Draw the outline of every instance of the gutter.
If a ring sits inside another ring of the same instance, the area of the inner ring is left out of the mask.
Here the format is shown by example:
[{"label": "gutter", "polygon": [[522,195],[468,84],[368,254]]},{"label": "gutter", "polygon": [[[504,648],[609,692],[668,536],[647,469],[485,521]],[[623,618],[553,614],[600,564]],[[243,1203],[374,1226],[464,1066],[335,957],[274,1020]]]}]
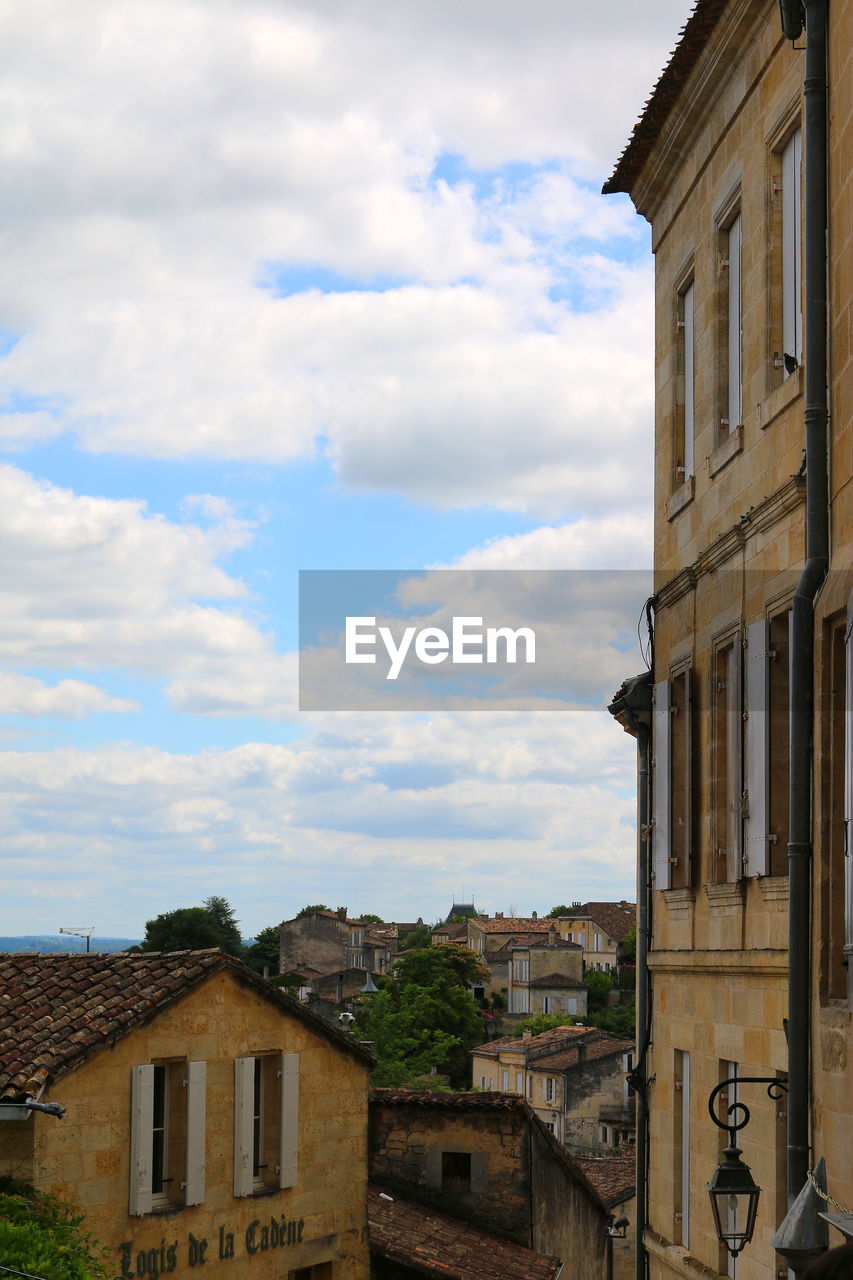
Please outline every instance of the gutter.
[{"label": "gutter", "polygon": [[[645,1067],[651,1032],[651,983],[648,961],[651,926],[650,792],[652,741],[652,670],[624,683],[608,709],[626,731],[637,739],[638,769],[637,783],[638,799],[638,861],[637,898],[638,907],[636,957],[637,1062],[628,1077],[637,1099],[635,1150],[636,1164],[636,1248],[635,1271],[636,1280],[647,1280],[647,1259],[644,1243],[644,1234],[647,1226],[649,1126],[648,1087]],[[651,602],[648,603],[647,616],[651,625]]]},{"label": "gutter", "polygon": [[[792,602],[789,801],[788,1066],[787,1190],[789,1205],[805,1184],[809,1169],[810,1046],[811,981],[812,782],[813,762],[814,604],[829,568],[827,278],[827,0],[805,0],[804,147],[804,334],[806,486],[806,561]],[[784,36],[794,40],[802,33],[802,5],[796,0],[780,0]]]}]

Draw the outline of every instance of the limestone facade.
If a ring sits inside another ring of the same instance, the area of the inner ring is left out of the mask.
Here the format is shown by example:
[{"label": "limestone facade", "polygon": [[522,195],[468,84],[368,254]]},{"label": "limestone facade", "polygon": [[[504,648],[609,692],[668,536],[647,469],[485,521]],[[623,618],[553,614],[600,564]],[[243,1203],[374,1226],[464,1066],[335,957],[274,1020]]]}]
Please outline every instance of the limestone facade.
[{"label": "limestone facade", "polygon": [[[773,1280],[781,1263],[770,1242],[786,1210],[786,1105],[752,1085],[725,1101],[748,1103],[752,1117],[740,1143],[762,1194],[754,1239],[734,1264],[716,1239],[706,1187],[726,1140],[707,1115],[711,1089],[729,1076],[781,1077],[787,1070],[788,910],[788,611],[805,556],[802,211],[803,52],[782,38],[777,5],[766,0],[701,0],[606,190],[626,192],[651,225],[655,267],[655,588],[651,934],[652,1040],[643,1068],[650,1108],[649,1228],[645,1239],[652,1280],[737,1273],[738,1280]],[[848,0],[829,3],[829,126],[830,572],[816,603],[813,804],[811,1163],[825,1156],[831,1196],[853,1207],[853,970],[844,967],[853,935],[853,881],[845,844],[853,786],[850,631],[853,542],[851,388],[853,241],[851,202],[853,5]]]}]

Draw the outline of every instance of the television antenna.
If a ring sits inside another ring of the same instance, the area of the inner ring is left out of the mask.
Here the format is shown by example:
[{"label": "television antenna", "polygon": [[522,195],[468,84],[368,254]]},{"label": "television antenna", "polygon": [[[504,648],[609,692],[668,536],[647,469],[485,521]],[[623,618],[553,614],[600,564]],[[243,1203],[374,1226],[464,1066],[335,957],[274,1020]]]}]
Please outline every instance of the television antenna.
[{"label": "television antenna", "polygon": [[58,932],[62,935],[67,935],[80,937],[86,939],[86,953],[90,953],[90,939],[95,931],[95,926],[60,927]]}]

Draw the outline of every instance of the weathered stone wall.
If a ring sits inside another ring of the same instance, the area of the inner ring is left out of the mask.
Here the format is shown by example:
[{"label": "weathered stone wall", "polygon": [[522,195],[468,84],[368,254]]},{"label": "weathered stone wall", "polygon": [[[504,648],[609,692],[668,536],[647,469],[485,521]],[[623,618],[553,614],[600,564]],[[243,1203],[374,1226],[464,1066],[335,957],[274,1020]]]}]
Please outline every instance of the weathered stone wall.
[{"label": "weathered stone wall", "polygon": [[[441,1210],[478,1223],[487,1229],[530,1248],[531,1244],[528,1120],[523,1110],[496,1110],[480,1114],[411,1105],[388,1105],[373,1101],[370,1108],[370,1179],[384,1187],[395,1187]],[[442,1190],[442,1152],[472,1152],[470,1192]]]},{"label": "weathered stone wall", "polygon": [[324,974],[345,967],[349,932],[345,921],[320,914],[316,914],[282,923],[280,935],[280,972],[285,973],[304,967],[313,968]]},{"label": "weathered stone wall", "polygon": [[[366,1197],[368,1068],[296,1017],[289,1017],[229,973],[218,973],[171,1007],[57,1081],[45,1096],[68,1107],[63,1120],[36,1114],[30,1122],[34,1139],[33,1182],[38,1187],[73,1200],[84,1209],[90,1230],[109,1246],[116,1276],[120,1273],[121,1243],[129,1243],[129,1276],[152,1275],[164,1270],[167,1247],[174,1245],[175,1266],[167,1272],[177,1280],[202,1273],[228,1280],[283,1280],[292,1269],[332,1261],[341,1280],[367,1280]],[[205,1203],[137,1217],[128,1216],[132,1067],[153,1060],[183,1059],[207,1061]],[[295,1187],[240,1199],[233,1197],[234,1058],[278,1051],[300,1054],[298,1179]],[[272,1222],[302,1222],[301,1241],[260,1250],[261,1229]],[[0,1173],[17,1173],[25,1148],[9,1150],[10,1136],[2,1135]],[[232,1235],[234,1257],[220,1257]],[[203,1264],[198,1261],[200,1241],[208,1241]],[[24,1125],[3,1124],[0,1130],[26,1129]]]},{"label": "weathered stone wall", "polygon": [[560,1257],[564,1264],[564,1274],[576,1280],[607,1280],[607,1230],[609,1215],[596,1197],[590,1195],[585,1184],[570,1172],[558,1143],[537,1123],[531,1129],[532,1197],[534,1217],[534,1247],[542,1252]]}]

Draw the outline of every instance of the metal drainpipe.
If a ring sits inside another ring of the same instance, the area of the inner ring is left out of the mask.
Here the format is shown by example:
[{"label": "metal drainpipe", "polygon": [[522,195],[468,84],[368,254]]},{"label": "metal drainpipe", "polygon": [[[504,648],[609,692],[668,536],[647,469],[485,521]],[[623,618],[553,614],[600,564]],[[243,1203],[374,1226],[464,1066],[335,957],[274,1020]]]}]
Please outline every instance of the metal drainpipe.
[{"label": "metal drainpipe", "polygon": [[[806,562],[793,599],[791,645],[789,846],[789,934],[787,1193],[789,1202],[797,1196],[806,1181],[809,1168],[811,894],[814,631],[814,601],[828,571],[829,550],[827,426],[828,422],[827,364],[827,147],[826,0],[806,0],[806,38],[804,89],[804,271],[805,293],[804,330],[806,482]],[[786,4],[783,0],[783,31],[791,39],[798,6],[787,3],[792,24],[785,26]]]}]

